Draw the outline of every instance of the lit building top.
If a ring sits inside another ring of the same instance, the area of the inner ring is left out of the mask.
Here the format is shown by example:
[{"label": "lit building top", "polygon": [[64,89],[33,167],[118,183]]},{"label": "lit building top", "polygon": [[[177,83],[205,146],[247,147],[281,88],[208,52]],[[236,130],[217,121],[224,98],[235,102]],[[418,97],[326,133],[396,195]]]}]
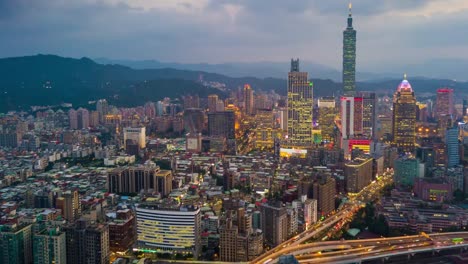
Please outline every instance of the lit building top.
[{"label": "lit building top", "polygon": [[397,92],[413,92],[412,86],[411,85],[407,79],[406,73],[404,76],[404,79],[400,84],[397,89]]}]

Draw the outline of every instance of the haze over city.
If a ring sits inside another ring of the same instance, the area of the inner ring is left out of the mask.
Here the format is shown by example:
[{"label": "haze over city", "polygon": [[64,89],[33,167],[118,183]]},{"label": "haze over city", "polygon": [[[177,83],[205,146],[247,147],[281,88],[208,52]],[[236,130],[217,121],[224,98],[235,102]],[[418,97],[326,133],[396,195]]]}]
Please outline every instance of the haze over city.
[{"label": "haze over city", "polygon": [[[295,1],[259,0],[253,1],[191,0],[156,1],[134,0],[82,0],[78,1],[44,0],[34,1],[17,0],[0,2],[0,24],[2,28],[2,40],[0,44],[0,57],[31,55],[38,53],[77,57],[142,60],[154,59],[167,62],[196,63],[258,62],[263,61],[284,62],[293,56],[340,70],[342,44],[339,40],[343,23],[343,16],[347,11],[347,0],[299,0]],[[445,68],[465,63],[468,58],[468,36],[462,33],[468,20],[467,16],[468,2],[463,0],[419,0],[409,1],[361,0],[354,3],[355,24],[359,29],[359,64],[358,71],[400,73],[404,71],[411,72],[411,65],[426,64],[428,75],[437,70],[437,64],[443,64]],[[459,76],[445,76],[453,79]],[[422,71],[415,75],[425,75]]]}]

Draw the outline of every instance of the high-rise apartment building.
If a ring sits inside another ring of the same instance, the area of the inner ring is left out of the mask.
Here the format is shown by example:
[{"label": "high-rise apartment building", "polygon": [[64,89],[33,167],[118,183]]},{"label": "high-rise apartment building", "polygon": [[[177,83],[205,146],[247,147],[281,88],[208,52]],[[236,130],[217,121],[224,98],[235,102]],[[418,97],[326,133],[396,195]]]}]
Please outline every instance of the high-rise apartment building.
[{"label": "high-rise apartment building", "polygon": [[245,84],[244,87],[244,97],[245,109],[245,113],[248,115],[253,115],[254,113],[255,108],[254,107],[254,92],[250,85],[249,84]]},{"label": "high-rise apartment building", "polygon": [[137,246],[142,249],[151,249],[172,254],[180,253],[186,255],[189,251],[196,260],[201,252],[201,217],[200,208],[192,205],[180,205],[176,200],[158,200],[152,201],[149,199],[142,203],[136,208],[138,237]]},{"label": "high-rise apartment building", "polygon": [[168,195],[172,189],[172,172],[168,170],[162,170],[157,166],[153,164],[148,164],[150,165],[141,166],[119,167],[109,172],[108,177],[109,192],[118,194],[125,193],[138,193],[142,190],[146,191],[151,190],[155,191],[162,195],[163,197]]},{"label": "high-rise apartment building", "polygon": [[76,110],[72,109],[71,108],[68,112],[69,124],[69,128],[72,129],[78,129],[78,114]]},{"label": "high-rise apartment building", "polygon": [[442,88],[437,90],[436,106],[436,110],[435,117],[438,121],[442,116],[449,116],[453,115],[454,109],[453,93],[453,89],[447,88]]},{"label": "high-rise apartment building", "polygon": [[187,108],[189,109],[185,109],[183,117],[184,117],[184,122],[185,132],[193,134],[200,133],[203,131],[205,123],[205,115],[202,109],[198,108]]},{"label": "high-rise apartment building", "polygon": [[17,264],[21,264],[32,263],[32,224],[9,224],[0,226],[0,263]]},{"label": "high-rise apartment building", "polygon": [[91,111],[89,117],[89,125],[92,127],[97,127],[99,124],[99,112],[95,111]]},{"label": "high-rise apartment building", "polygon": [[334,97],[323,97],[318,100],[319,116],[318,122],[321,131],[322,141],[327,142],[335,142],[335,120],[337,112],[336,109],[336,103]]},{"label": "high-rise apartment building", "polygon": [[131,248],[136,241],[137,234],[136,229],[136,219],[131,210],[129,209],[125,209],[116,211],[116,218],[111,220],[109,223],[109,230],[110,252],[117,252],[121,253],[126,252]]},{"label": "high-rise apartment building", "polygon": [[108,225],[102,224],[80,219],[76,222],[63,227],[63,230],[66,235],[66,244],[67,264],[96,264],[109,263],[110,254],[109,247],[109,230]]},{"label": "high-rise apartment building", "polygon": [[272,247],[280,244],[288,239],[288,224],[287,213],[286,208],[281,206],[281,204],[263,204],[260,206],[261,216],[261,227],[264,237],[265,243]]},{"label": "high-rise apartment building", "polygon": [[220,261],[233,262],[239,261],[237,259],[237,252],[238,244],[237,246],[238,235],[239,231],[237,226],[233,225],[232,219],[226,219],[226,224],[221,227],[219,231],[220,235],[219,247],[220,253]]},{"label": "high-rise apartment building", "polygon": [[218,95],[213,94],[208,96],[208,111],[212,113],[213,113],[217,111],[218,99],[219,101]]},{"label": "high-rise apartment building", "polygon": [[185,96],[183,97],[184,109],[195,108],[199,108],[200,106],[200,101],[198,95],[194,95],[196,96]]},{"label": "high-rise apartment building", "polygon": [[220,112],[208,113],[208,132],[209,136],[216,137],[224,137],[227,139],[235,139],[235,116],[234,112],[230,111],[224,111]]},{"label": "high-rise apartment building", "polygon": [[405,75],[405,77],[398,87],[394,95],[393,102],[393,139],[394,145],[398,148],[400,152],[413,152],[415,148],[416,134],[415,128],[416,124],[416,113],[417,109],[415,96],[412,88]]},{"label": "high-rise apartment building", "polygon": [[57,228],[48,228],[50,229],[45,229],[33,235],[33,258],[35,264],[47,264],[62,263],[66,263],[66,235]]},{"label": "high-rise apartment building", "polygon": [[313,107],[314,103],[313,98],[313,88],[312,83],[308,81],[308,72],[300,72],[299,67],[299,59],[295,60],[291,59],[291,69],[288,75],[288,90],[287,92],[288,100],[287,104],[288,108],[288,146],[295,148],[305,148],[311,146],[313,142],[313,135],[312,131],[313,125]]},{"label": "high-rise apartment building", "polygon": [[334,179],[328,175],[323,175],[323,177],[317,181],[313,183],[312,198],[317,200],[318,210],[318,216],[325,216],[332,212],[335,208],[335,204],[336,184]]},{"label": "high-rise apartment building", "polygon": [[345,170],[344,170],[346,182],[346,188],[348,192],[353,193],[358,193],[372,181],[373,163],[373,159],[370,157],[358,157],[350,161],[345,164]]},{"label": "high-rise apartment building", "polygon": [[104,118],[108,113],[109,115],[109,107],[108,103],[106,99],[101,99],[96,102],[96,110],[99,114],[99,120],[102,124],[104,122]]},{"label": "high-rise apartment building", "polygon": [[76,220],[80,217],[81,213],[81,205],[78,191],[76,190],[70,191],[72,190],[68,190],[64,192],[63,192],[62,196],[57,198],[56,201],[56,208],[61,210],[62,211],[62,215],[67,221],[72,222]]},{"label": "high-rise apartment building", "polygon": [[83,108],[79,108],[76,112],[77,112],[77,125],[78,129],[88,128],[90,125],[90,115],[88,110]]},{"label": "high-rise apartment building", "polygon": [[318,207],[317,200],[313,199],[306,199],[303,204],[303,218],[307,229],[317,222],[317,213]]},{"label": "high-rise apartment building", "polygon": [[355,80],[356,72],[356,31],[353,27],[353,21],[351,9],[351,3],[349,6],[349,15],[347,21],[347,27],[343,33],[343,78],[342,78],[344,94],[346,96],[354,96],[356,88]]}]

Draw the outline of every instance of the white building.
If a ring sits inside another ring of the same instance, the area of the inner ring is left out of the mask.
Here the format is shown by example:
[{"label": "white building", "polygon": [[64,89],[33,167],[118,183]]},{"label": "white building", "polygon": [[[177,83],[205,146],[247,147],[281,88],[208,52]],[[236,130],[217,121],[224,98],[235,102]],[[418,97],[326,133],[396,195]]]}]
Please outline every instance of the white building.
[{"label": "white building", "polygon": [[141,149],[146,147],[146,131],[145,127],[140,127],[136,128],[126,127],[128,128],[124,128],[124,144],[126,144],[126,142],[128,139],[136,141],[138,145]]}]

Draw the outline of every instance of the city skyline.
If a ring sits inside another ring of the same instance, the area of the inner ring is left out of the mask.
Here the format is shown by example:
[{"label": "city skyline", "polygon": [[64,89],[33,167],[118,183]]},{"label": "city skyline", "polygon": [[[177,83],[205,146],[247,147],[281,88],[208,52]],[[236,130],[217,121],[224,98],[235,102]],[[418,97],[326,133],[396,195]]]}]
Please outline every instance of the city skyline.
[{"label": "city skyline", "polygon": [[[1,45],[0,57],[28,55],[39,53],[50,53],[75,57],[103,57],[127,59],[158,59],[164,61],[218,63],[236,61],[252,62],[257,61],[285,61],[291,57],[297,57],[337,68],[341,64],[340,42],[336,40],[343,28],[343,16],[346,12],[346,2],[336,0],[324,2],[316,1],[301,1],[292,7],[279,2],[243,1],[232,3],[213,1],[172,1],[168,3],[161,1],[124,1],[105,0],[101,1],[79,1],[72,3],[60,1],[38,1],[33,4],[27,4],[23,1],[3,2],[1,19],[6,29],[4,41]],[[354,14],[359,18],[358,27],[362,33],[360,37],[360,55],[358,63],[362,70],[385,68],[390,69],[404,60],[414,64],[441,58],[468,59],[461,54],[466,54],[466,38],[461,33],[465,19],[462,14],[468,7],[467,3],[461,0],[434,1],[395,1],[389,2],[361,1],[354,3]],[[307,34],[300,34],[299,39],[293,43],[285,41],[307,27]],[[280,13],[284,19],[275,19]],[[87,16],[86,21],[77,18]],[[30,47],[24,43],[36,43]],[[406,39],[401,42],[394,39]],[[382,55],[381,50],[387,51]]]},{"label": "city skyline", "polygon": [[[430,49],[431,43],[443,44],[438,37],[418,42],[414,26],[422,20],[432,36],[438,32],[430,23],[468,8],[461,0],[427,0],[402,1],[360,0],[356,14],[350,1],[347,14],[340,12],[344,1],[214,0],[38,0],[33,3],[21,0],[12,3],[0,2],[0,23],[8,26],[19,19],[5,34],[7,41],[0,43],[0,51],[11,56],[26,50],[53,50],[58,53],[118,54],[128,56],[160,56],[190,61],[200,59],[222,61],[231,58],[242,61],[266,58],[285,61],[290,58],[290,68],[264,63],[236,64],[247,74],[240,77],[219,74],[220,68],[237,70],[227,64],[197,64],[212,70],[170,68],[131,68],[115,63],[48,55],[26,56],[0,59],[0,233],[0,263],[42,264],[209,263],[291,264],[308,263],[439,263],[466,262],[468,241],[468,82],[429,78],[406,78],[396,81],[371,72],[372,79],[356,82],[357,71],[377,61],[386,68],[398,64],[392,71],[410,72],[412,77],[419,73],[402,68],[439,55],[451,61],[450,55]],[[340,63],[339,77],[332,80],[326,74],[299,63],[305,57],[332,64],[338,56]],[[468,78],[464,68],[453,64],[445,72],[455,67],[462,79]],[[256,77],[255,67],[267,75],[275,73],[279,78]],[[464,44],[452,38],[450,44]]]}]

